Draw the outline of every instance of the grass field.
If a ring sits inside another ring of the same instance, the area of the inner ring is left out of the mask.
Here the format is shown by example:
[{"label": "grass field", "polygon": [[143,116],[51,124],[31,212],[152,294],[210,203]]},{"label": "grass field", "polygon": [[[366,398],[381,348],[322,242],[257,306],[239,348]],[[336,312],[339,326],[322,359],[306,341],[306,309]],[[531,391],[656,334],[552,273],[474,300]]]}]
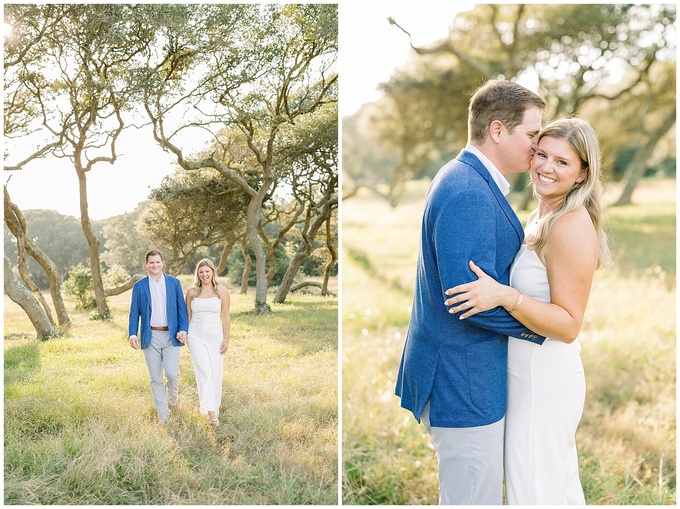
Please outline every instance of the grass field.
[{"label": "grass field", "polygon": [[[618,264],[608,271],[598,271],[580,337],[587,384],[586,406],[577,436],[581,477],[588,505],[673,505],[676,501],[676,266],[676,229],[675,181],[644,181],[634,195],[635,205],[608,209],[611,240]],[[367,193],[343,202],[342,329],[342,420],[343,502],[347,504],[437,504],[437,461],[426,430],[401,408],[394,389],[410,313],[425,183],[414,183],[402,205],[394,209]],[[616,189],[611,188],[608,202],[612,202]]]},{"label": "grass field", "polygon": [[69,308],[74,326],[65,336],[44,342],[35,341],[33,329],[20,308],[5,297],[4,348],[4,504],[115,505],[199,504],[204,505],[268,504],[338,504],[338,300],[334,297],[291,294],[285,304],[273,305],[271,316],[252,316],[253,295],[244,296],[232,289],[232,330],[230,346],[225,358],[221,426],[213,430],[199,411],[193,368],[187,347],[181,353],[180,410],[172,415],[167,428],[158,424],[143,354],[130,348],[127,339],[127,318],[131,292],[109,299],[113,321],[89,321],[85,313]]}]

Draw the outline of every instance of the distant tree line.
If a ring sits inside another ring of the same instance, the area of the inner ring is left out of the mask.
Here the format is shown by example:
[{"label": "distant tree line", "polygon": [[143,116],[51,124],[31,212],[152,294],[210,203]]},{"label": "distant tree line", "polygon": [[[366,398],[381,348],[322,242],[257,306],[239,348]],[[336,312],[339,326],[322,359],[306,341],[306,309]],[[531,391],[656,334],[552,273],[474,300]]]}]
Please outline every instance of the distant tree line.
[{"label": "distant tree line", "polygon": [[[110,274],[108,289],[128,280],[137,273],[144,272],[143,262],[145,252],[152,248],[158,248],[160,243],[139,232],[145,228],[144,211],[149,208],[150,201],[141,204],[131,213],[93,221],[93,230],[102,241],[103,250],[100,254],[104,276]],[[69,271],[79,265],[89,267],[88,247],[78,219],[52,210],[25,210],[24,215],[27,227],[36,242],[56,265],[63,283],[69,276]],[[230,251],[224,268],[219,271],[220,276],[227,278],[230,283],[240,285],[245,277],[246,287],[255,285],[255,273],[245,268],[253,266],[254,254],[246,242],[247,262],[240,246],[236,246]],[[326,242],[325,235],[320,235],[314,239],[312,255],[305,258],[299,272],[302,277],[319,278],[324,276],[326,263],[331,259],[325,246]],[[288,241],[275,249],[276,269],[271,284],[276,287],[280,284],[294,254],[301,242],[301,238],[290,235]],[[224,249],[218,243],[193,250],[193,256],[177,270],[173,270],[173,274],[191,274],[197,262],[204,257],[219,260]],[[47,290],[51,287],[46,272],[33,258],[29,258],[28,265],[31,280],[42,290]],[[5,224],[4,233],[4,254],[16,265],[18,255],[16,238]],[[337,260],[330,272],[330,276],[338,276]]]}]

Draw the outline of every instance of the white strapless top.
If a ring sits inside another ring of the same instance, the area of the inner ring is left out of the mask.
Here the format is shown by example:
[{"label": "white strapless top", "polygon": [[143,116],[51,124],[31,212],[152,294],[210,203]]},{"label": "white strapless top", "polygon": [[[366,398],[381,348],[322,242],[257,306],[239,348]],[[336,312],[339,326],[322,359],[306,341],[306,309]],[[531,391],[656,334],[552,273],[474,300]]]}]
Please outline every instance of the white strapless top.
[{"label": "white strapless top", "polygon": [[191,300],[192,321],[213,322],[221,322],[221,300],[217,297],[211,297],[209,298],[195,298]]},{"label": "white strapless top", "polygon": [[[521,291],[526,295],[543,302],[550,302],[550,290],[546,268],[534,250],[528,248],[526,244],[522,244],[516,255],[511,267],[509,285]],[[511,337],[514,341],[509,342],[509,363],[516,361],[518,352],[522,350],[530,351],[537,346],[532,343]],[[570,344],[548,338],[541,349],[545,350],[552,348],[560,350],[564,349],[573,350],[577,357],[580,350],[580,345],[578,339]],[[533,234],[537,225],[535,224],[525,230],[527,236]],[[580,358],[577,358],[580,366]]]},{"label": "white strapless top", "polygon": [[519,290],[528,296],[532,297],[543,302],[550,302],[550,290],[546,268],[534,250],[528,248],[526,244],[522,244],[513,262],[510,273],[510,286]]}]

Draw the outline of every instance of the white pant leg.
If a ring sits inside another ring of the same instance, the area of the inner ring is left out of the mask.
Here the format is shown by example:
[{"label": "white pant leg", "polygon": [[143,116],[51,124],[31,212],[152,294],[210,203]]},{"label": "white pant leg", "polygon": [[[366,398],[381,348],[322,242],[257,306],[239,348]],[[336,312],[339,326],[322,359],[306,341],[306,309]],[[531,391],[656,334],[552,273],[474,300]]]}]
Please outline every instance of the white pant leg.
[{"label": "white pant leg", "polygon": [[585,500],[578,473],[578,458],[575,437],[584,406],[586,387],[582,364],[580,360],[580,345],[576,342],[569,344],[548,340],[541,346],[510,338],[507,372],[507,400],[505,442],[505,476],[507,500],[509,505],[585,505]]},{"label": "white pant leg", "polygon": [[212,376],[212,366],[208,349],[208,345],[194,338],[189,340],[189,348],[194,368],[198,392],[200,413],[207,415],[209,411],[215,411],[214,393],[211,382]]},{"label": "white pant leg", "polygon": [[440,505],[502,505],[502,484],[504,419],[490,425],[467,428],[447,428],[430,426],[429,417],[429,403],[428,401],[421,416],[421,420],[432,438],[439,464]]},{"label": "white pant leg", "polygon": [[214,399],[216,416],[219,417],[222,395],[222,389],[224,365],[224,359],[219,350],[219,344],[215,347],[211,347],[210,354],[212,372],[211,383]]},{"label": "white pant leg", "polygon": [[180,347],[174,346],[171,341],[169,333],[167,333],[167,341],[166,345],[162,350],[162,361],[166,379],[168,404],[174,406],[178,405],[180,372]]}]

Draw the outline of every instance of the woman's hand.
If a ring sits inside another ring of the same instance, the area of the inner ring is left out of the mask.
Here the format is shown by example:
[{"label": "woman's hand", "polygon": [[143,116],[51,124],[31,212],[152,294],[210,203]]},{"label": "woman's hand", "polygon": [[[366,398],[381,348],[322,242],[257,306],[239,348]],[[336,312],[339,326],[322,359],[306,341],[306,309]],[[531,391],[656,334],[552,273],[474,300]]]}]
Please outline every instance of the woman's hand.
[{"label": "woman's hand", "polygon": [[445,301],[445,306],[454,306],[449,308],[449,313],[456,314],[454,313],[465,312],[459,316],[461,320],[487,310],[503,305],[502,292],[504,288],[510,288],[500,284],[487,274],[472,261],[468,261],[471,269],[477,276],[479,280],[463,284],[447,290],[445,294],[449,296],[454,296]]},{"label": "woman's hand", "polygon": [[221,344],[219,350],[220,354],[222,355],[227,352],[228,346],[228,339],[225,338]]}]

